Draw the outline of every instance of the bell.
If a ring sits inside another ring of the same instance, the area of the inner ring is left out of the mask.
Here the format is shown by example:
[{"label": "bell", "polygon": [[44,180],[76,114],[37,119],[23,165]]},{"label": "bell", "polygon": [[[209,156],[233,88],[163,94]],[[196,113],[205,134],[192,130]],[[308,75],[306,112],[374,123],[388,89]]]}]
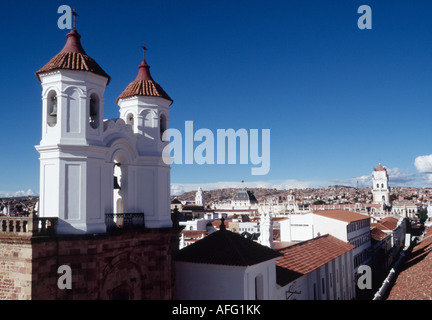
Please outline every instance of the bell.
[{"label": "bell", "polygon": [[50,116],[56,117],[57,115],[57,105],[55,102],[53,105],[52,113],[51,111]]},{"label": "bell", "polygon": [[118,179],[115,175],[114,177],[114,189],[117,190],[121,190],[121,188],[118,182]]}]

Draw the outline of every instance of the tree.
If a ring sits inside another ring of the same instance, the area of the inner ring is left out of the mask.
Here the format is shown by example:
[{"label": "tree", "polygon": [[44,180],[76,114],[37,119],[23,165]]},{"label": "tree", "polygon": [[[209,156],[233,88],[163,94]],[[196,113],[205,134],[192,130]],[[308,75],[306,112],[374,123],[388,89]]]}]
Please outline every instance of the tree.
[{"label": "tree", "polygon": [[322,205],[327,203],[323,200],[317,200],[312,203],[314,205]]},{"label": "tree", "polygon": [[420,220],[420,224],[421,223],[423,224],[428,218],[428,213],[426,209],[422,209],[422,211],[421,209],[417,215]]}]

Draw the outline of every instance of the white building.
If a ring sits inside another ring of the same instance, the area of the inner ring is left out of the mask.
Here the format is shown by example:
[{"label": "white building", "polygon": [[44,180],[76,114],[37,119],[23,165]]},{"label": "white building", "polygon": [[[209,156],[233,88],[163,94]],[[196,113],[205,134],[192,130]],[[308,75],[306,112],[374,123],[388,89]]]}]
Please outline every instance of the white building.
[{"label": "white building", "polygon": [[252,192],[245,189],[242,189],[235,194],[231,202],[231,205],[233,209],[246,209],[257,208],[258,204],[258,202],[256,198]]},{"label": "white building", "polygon": [[58,217],[57,233],[79,234],[84,233],[102,233],[106,231],[106,213],[122,214],[127,213],[145,213],[145,226],[150,228],[172,227],[170,212],[170,166],[163,161],[162,152],[168,141],[164,141],[163,134],[168,127],[169,115],[169,108],[173,101],[153,79],[150,74],[148,65],[145,60],[140,64],[138,74],[116,101],[119,107],[119,119],[104,120],[104,92],[111,79],[94,60],[85,53],[80,41],[81,37],[74,28],[67,36],[66,44],[61,52],[36,73],[42,85],[42,139],[36,148],[40,155],[40,196],[39,217]]},{"label": "white building", "polygon": [[344,242],[330,235],[326,235],[310,240],[276,251],[250,240],[246,239],[235,233],[223,229],[193,243],[179,251],[176,257],[176,271],[177,299],[182,300],[289,300],[295,299],[302,300],[324,300],[351,299],[355,298],[355,278],[352,254],[353,245]]},{"label": "white building", "polygon": [[238,234],[222,229],[217,231],[179,251],[175,258],[176,262],[176,276],[177,298],[183,300],[274,300],[276,293],[276,273],[275,262],[281,255],[275,251],[250,240],[243,238]]},{"label": "white building", "polygon": [[412,218],[416,218],[418,213],[419,213],[419,205],[412,201],[394,201],[392,205],[392,208],[391,213],[401,217]]},{"label": "white building", "polygon": [[208,219],[202,218],[200,219],[196,219],[184,221],[180,221],[179,224],[179,225],[184,227],[184,230],[195,231],[201,230],[203,231],[207,231],[207,225],[213,221],[215,220],[213,219]]},{"label": "white building", "polygon": [[313,213],[306,213],[301,215],[290,215],[290,217],[280,221],[280,232],[281,242],[296,242],[305,241],[314,238],[313,225]]},{"label": "white building", "polygon": [[259,226],[258,222],[254,222],[250,221],[252,222],[238,222],[238,233],[243,234],[241,233],[255,234],[259,234],[260,232],[260,224]]},{"label": "white building", "polygon": [[[387,169],[383,167],[380,162],[377,168],[375,168],[372,174],[372,182],[373,204],[385,204],[385,206],[390,206],[390,190],[388,182],[389,178],[387,171]],[[386,208],[381,208],[384,209]]]},{"label": "white building", "polygon": [[280,226],[281,242],[290,242],[303,241],[324,235],[329,234],[343,241],[354,245],[353,254],[353,263],[355,268],[362,264],[366,264],[369,258],[368,251],[371,245],[370,228],[370,217],[365,215],[344,210],[319,210],[301,215],[292,215],[287,219],[281,221]]},{"label": "white building", "polygon": [[353,262],[353,245],[340,240],[330,235],[325,235],[293,245],[279,251],[283,256],[277,260],[277,276],[278,288],[277,299],[282,300],[350,300],[355,298],[355,276]]}]

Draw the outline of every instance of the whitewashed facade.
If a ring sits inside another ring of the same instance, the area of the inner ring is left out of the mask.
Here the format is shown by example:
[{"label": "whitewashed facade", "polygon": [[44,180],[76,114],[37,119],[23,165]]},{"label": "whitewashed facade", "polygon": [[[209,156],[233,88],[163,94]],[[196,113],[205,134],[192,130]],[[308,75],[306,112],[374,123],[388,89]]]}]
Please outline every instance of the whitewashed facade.
[{"label": "whitewashed facade", "polygon": [[[54,70],[43,69],[37,73],[42,86],[42,139],[36,148],[40,155],[40,196],[39,217],[59,217],[57,232],[74,234],[87,233],[101,233],[106,231],[105,213],[145,213],[145,225],[150,228],[162,228],[172,226],[170,211],[170,166],[162,160],[162,151],[168,142],[162,140],[162,132],[168,127],[169,109],[172,101],[162,97],[138,95],[118,100],[119,110],[119,119],[104,120],[104,93],[109,80],[107,76],[84,70],[68,70],[60,67]],[[73,29],[68,38],[66,45],[60,54],[83,55],[78,33]]]}]

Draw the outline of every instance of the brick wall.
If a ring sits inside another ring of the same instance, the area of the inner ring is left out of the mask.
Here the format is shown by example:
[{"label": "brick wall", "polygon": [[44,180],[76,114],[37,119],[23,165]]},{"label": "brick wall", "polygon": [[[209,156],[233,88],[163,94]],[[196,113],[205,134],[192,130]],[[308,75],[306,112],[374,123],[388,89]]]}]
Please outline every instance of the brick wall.
[{"label": "brick wall", "polygon": [[[118,233],[94,235],[35,237],[25,240],[9,240],[9,246],[0,244],[0,299],[41,299],[45,300],[56,299],[92,300],[101,299],[129,299],[142,300],[146,299],[163,300],[175,298],[174,273],[172,261],[173,250],[178,247],[178,233],[173,230],[151,230],[146,229],[139,231],[123,231]],[[58,268],[63,265],[70,266],[72,273],[72,289],[59,289],[57,282],[63,274],[58,274]]]},{"label": "brick wall", "polygon": [[32,251],[30,239],[28,238],[13,236],[0,238],[0,300],[27,300],[31,298],[31,272],[32,268],[31,264],[32,258]]}]

